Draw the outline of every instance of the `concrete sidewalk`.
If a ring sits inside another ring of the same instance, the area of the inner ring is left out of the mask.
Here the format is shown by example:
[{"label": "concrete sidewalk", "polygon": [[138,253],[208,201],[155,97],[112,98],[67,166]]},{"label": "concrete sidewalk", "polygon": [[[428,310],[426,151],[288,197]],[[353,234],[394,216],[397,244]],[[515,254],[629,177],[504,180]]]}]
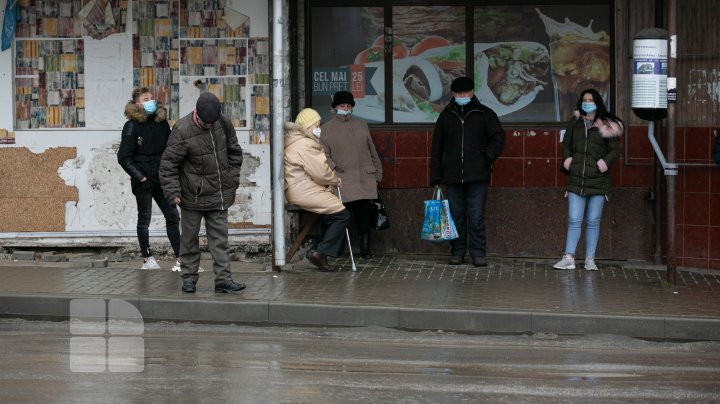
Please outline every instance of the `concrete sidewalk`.
[{"label": "concrete sidewalk", "polygon": [[479,269],[471,265],[449,266],[445,256],[388,255],[357,261],[357,272],[352,272],[349,257],[333,261],[341,270],[336,273],[319,273],[307,262],[287,266],[281,273],[271,272],[268,257],[232,262],[234,278],[248,285],[247,290],[234,294],[215,294],[213,286],[212,262],[205,260],[200,263],[207,271],[200,274],[197,294],[182,294],[179,274],[170,271],[173,262],[160,260],[163,270],[138,270],[138,262],[112,262],[105,268],[102,260],[82,266],[78,262],[0,261],[0,316],[38,319],[68,319],[70,300],[86,298],[121,299],[133,304],[145,321],[229,322],[262,325],[377,326],[416,330],[441,330],[474,333],[527,333],[588,334],[603,333],[648,338],[704,340],[720,340],[720,271],[681,269],[677,286],[664,285],[665,267],[641,263],[597,261],[601,271],[591,272],[580,269],[565,271],[553,270],[551,260],[498,257],[488,257],[489,267]]}]

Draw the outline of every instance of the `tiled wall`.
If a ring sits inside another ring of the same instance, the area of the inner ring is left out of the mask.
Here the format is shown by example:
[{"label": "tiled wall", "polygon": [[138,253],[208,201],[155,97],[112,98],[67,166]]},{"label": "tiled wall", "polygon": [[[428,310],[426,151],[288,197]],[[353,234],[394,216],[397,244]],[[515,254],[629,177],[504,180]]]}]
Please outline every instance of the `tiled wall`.
[{"label": "tiled wall", "polygon": [[[712,128],[679,128],[676,132],[676,158],[678,163],[702,164],[702,167],[680,167],[676,182],[677,217],[676,252],[678,265],[720,269],[720,169],[711,165],[711,153],[716,134]],[[563,190],[567,179],[559,170],[562,155],[558,129],[507,130],[505,151],[495,164],[491,186],[499,188],[544,188],[553,193]],[[411,130],[374,130],[372,136],[383,163],[384,177],[380,187],[389,190],[413,189],[429,187],[429,172],[432,128]],[[627,132],[627,148],[624,142],[621,159],[612,167],[614,187],[636,191],[616,194],[634,195],[632,203],[616,197],[611,200],[610,208],[614,210],[652,210],[652,203],[639,204],[635,196],[649,194],[653,179],[653,150],[648,140],[646,126],[632,126]],[[652,240],[652,223],[638,222],[637,234],[624,236]],[[557,249],[554,239],[552,245],[538,247],[537,252],[555,256]],[[612,256],[622,256],[622,243],[616,243]],[[536,223],[558,218],[537,217],[529,219]],[[622,236],[605,234],[600,237],[617,239]],[[652,248],[648,248],[646,259],[652,257]],[[498,244],[513,245],[500,239]],[[611,227],[604,224],[603,234]],[[628,162],[623,161],[626,153]]]}]

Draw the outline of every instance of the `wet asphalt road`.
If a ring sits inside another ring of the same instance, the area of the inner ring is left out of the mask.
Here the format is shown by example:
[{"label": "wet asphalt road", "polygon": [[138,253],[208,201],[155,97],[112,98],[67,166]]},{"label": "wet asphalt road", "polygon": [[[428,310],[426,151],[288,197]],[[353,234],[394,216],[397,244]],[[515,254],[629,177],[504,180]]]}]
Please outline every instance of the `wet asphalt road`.
[{"label": "wet asphalt road", "polygon": [[433,332],[415,333],[377,328],[341,329],[222,326],[158,323],[145,325],[141,336],[130,337],[128,345],[109,343],[117,334],[95,337],[94,341],[113,349],[97,351],[87,350],[85,336],[71,335],[69,323],[30,322],[18,320],[0,320],[0,403],[64,402],[83,403],[171,403],[231,402],[244,403],[529,403],[572,402],[595,403],[622,402],[720,402],[720,342],[685,343],[646,341],[608,335],[563,338],[552,334],[512,336],[472,336]]}]

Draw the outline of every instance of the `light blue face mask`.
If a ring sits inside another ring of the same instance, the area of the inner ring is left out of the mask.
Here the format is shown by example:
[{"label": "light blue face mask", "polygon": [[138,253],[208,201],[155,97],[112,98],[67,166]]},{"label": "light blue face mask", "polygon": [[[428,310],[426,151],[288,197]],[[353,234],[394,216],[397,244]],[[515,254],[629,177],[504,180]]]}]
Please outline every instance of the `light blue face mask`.
[{"label": "light blue face mask", "polygon": [[582,110],[586,113],[590,113],[593,112],[597,110],[597,107],[595,103],[593,102],[583,102],[581,105]]},{"label": "light blue face mask", "polygon": [[352,110],[347,110],[337,109],[336,111],[337,115],[344,116],[346,116],[352,113]]},{"label": "light blue face mask", "polygon": [[466,105],[470,103],[471,99],[470,97],[461,97],[459,98],[455,98],[455,102],[459,105],[462,106]]},{"label": "light blue face mask", "polygon": [[146,113],[148,114],[152,114],[156,112],[157,108],[157,104],[155,100],[150,100],[143,103],[143,107]]}]

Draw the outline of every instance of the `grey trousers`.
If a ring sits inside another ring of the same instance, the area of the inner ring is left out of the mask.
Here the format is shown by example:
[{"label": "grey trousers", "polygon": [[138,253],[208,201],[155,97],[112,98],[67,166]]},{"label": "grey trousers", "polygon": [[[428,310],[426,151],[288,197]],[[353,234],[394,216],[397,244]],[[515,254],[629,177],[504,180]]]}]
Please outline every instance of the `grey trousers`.
[{"label": "grey trousers", "polygon": [[198,279],[198,270],[200,262],[199,233],[202,220],[204,217],[209,249],[213,259],[213,268],[215,275],[215,284],[231,279],[230,260],[228,252],[228,211],[198,211],[181,208],[181,242],[179,259],[181,266],[181,277],[185,280],[191,280],[196,283]]}]

